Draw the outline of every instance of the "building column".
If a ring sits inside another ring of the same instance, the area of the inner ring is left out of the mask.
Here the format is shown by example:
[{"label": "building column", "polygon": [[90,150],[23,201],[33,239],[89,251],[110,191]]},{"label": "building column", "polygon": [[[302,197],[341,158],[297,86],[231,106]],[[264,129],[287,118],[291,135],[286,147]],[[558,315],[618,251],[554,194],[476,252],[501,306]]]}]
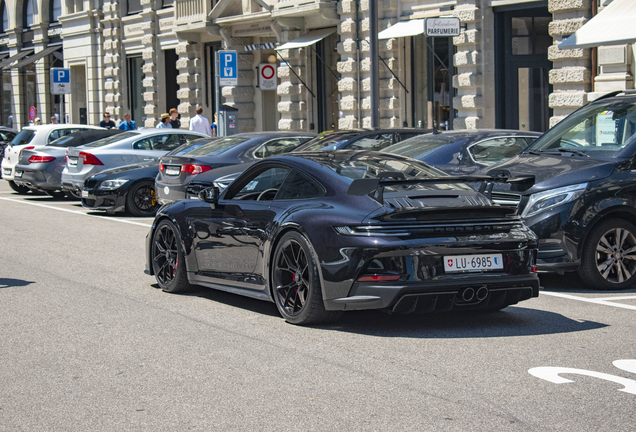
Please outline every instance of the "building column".
[{"label": "building column", "polygon": [[[308,130],[307,118],[308,114],[307,98],[311,96],[304,86],[296,76],[297,75],[306,82],[308,78],[304,60],[306,56],[304,47],[298,49],[279,50],[280,56],[287,62],[288,66],[283,66],[283,62],[278,69],[278,76],[280,83],[277,88],[277,94],[282,98],[278,104],[278,110],[281,115],[278,125],[278,129],[282,131],[304,131]],[[300,36],[300,32],[284,29],[281,33],[279,43],[283,44],[293,40]],[[289,69],[293,67],[293,72]]]},{"label": "building column", "polygon": [[237,116],[239,133],[248,132],[253,132],[256,126],[255,115],[255,105],[254,100],[255,90],[254,55],[252,52],[244,53],[244,46],[254,43],[252,37],[242,37],[240,38],[226,38],[223,43],[224,49],[233,50],[237,50],[238,74],[238,86],[223,86],[221,95],[225,98],[225,103],[221,99],[221,104],[231,106],[239,110]]},{"label": "building column", "polygon": [[553,68],[549,73],[549,81],[553,86],[553,92],[549,97],[549,105],[553,110],[553,115],[550,119],[550,128],[571,113],[588,102],[587,94],[591,89],[591,49],[584,49],[580,48],[561,50],[558,47],[564,37],[572,34],[586,23],[591,16],[591,4],[593,0],[549,0],[548,9],[553,15],[553,20],[549,26],[549,34],[554,38],[554,44],[548,48],[548,59],[553,62]]},{"label": "building column", "polygon": [[104,99],[105,111],[110,112],[113,119],[121,119],[124,114],[122,104],[122,76],[123,72],[120,66],[120,62],[125,61],[120,55],[121,47],[120,43],[122,36],[119,13],[119,4],[115,1],[105,0],[103,5],[104,19],[102,20],[103,30],[104,70],[103,75],[105,80],[104,85],[105,94]]},{"label": "building column", "polygon": [[144,91],[143,98],[145,102],[144,113],[146,116],[144,127],[149,128],[153,128],[159,121],[161,113],[158,112],[158,97],[156,60],[159,53],[155,50],[158,30],[156,23],[156,12],[154,9],[154,0],[140,0],[144,10],[141,14],[144,18],[142,25],[144,34],[141,41],[144,46],[142,57],[144,61],[143,70],[144,76],[143,83]]},{"label": "building column", "polygon": [[183,41],[179,43],[176,49],[176,53],[179,57],[177,64],[177,69],[180,73],[177,77],[177,82],[180,86],[177,95],[179,102],[178,110],[181,115],[181,128],[188,130],[190,119],[196,115],[196,107],[200,104],[202,89],[202,74],[201,70],[202,60],[201,44],[194,42]]},{"label": "building column", "polygon": [[[338,121],[338,125],[339,129],[353,129],[362,126],[362,120],[358,118],[358,85],[357,76],[359,65],[357,59],[356,32],[356,8],[354,0],[344,0],[338,3],[338,13],[341,17],[341,21],[338,26],[338,33],[340,36],[340,41],[337,48],[340,55],[340,60],[337,64],[337,72],[341,74],[341,78],[338,82],[338,89],[341,95],[339,103],[339,108],[343,115]],[[362,32],[359,37],[363,37]],[[367,62],[367,72],[369,70]]]}]

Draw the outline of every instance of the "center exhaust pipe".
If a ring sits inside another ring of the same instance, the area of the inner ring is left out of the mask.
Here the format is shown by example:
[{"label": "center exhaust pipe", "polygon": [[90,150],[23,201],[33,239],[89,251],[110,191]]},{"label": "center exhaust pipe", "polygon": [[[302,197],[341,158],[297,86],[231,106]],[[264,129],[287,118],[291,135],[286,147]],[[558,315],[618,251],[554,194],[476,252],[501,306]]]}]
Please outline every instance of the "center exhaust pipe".
[{"label": "center exhaust pipe", "polygon": [[475,294],[475,290],[473,288],[469,287],[465,289],[464,289],[461,295],[462,300],[466,302],[470,302],[474,298]]},{"label": "center exhaust pipe", "polygon": [[488,295],[489,291],[487,287],[483,286],[477,290],[475,295],[478,301],[483,301]]}]

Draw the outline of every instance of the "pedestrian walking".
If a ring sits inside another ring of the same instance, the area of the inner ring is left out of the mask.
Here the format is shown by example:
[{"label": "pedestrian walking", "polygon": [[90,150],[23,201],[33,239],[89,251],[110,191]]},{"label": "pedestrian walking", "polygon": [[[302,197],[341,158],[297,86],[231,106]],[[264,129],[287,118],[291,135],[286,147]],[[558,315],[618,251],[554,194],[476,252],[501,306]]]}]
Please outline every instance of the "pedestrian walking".
[{"label": "pedestrian walking", "polygon": [[217,137],[218,135],[217,119],[217,115],[218,114],[214,113],[214,121],[211,126],[211,131],[212,137]]},{"label": "pedestrian walking", "polygon": [[110,113],[108,112],[104,112],[102,121],[100,121],[99,126],[102,127],[109,129],[117,127],[116,126],[116,124],[111,119]]},{"label": "pedestrian walking", "polygon": [[181,128],[181,123],[180,123],[178,110],[175,108],[173,108],[169,110],[170,120],[170,124],[172,128],[177,129]]},{"label": "pedestrian walking", "polygon": [[12,129],[13,129],[13,117],[12,112],[10,112],[8,118],[8,124],[7,126]]},{"label": "pedestrian walking", "polygon": [[131,118],[130,114],[125,114],[124,117],[124,121],[122,121],[118,127],[118,129],[123,130],[136,130],[137,128],[136,124],[134,120],[131,120]]},{"label": "pedestrian walking", "polygon": [[210,125],[208,119],[202,116],[203,109],[199,105],[196,109],[196,114],[190,121],[189,130],[202,133],[211,136]]},{"label": "pedestrian walking", "polygon": [[161,120],[159,124],[157,124],[156,128],[172,128],[171,124],[170,123],[170,114],[166,113],[165,113],[161,115]]}]

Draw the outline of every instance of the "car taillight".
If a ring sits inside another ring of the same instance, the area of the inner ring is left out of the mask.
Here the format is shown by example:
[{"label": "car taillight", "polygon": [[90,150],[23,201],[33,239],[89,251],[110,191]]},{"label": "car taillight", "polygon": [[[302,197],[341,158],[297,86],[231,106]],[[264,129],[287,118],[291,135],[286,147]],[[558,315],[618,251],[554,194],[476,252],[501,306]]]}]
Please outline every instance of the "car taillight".
[{"label": "car taillight", "polygon": [[165,165],[164,167],[163,163],[160,162],[159,167],[159,171],[165,171]]},{"label": "car taillight", "polygon": [[20,151],[18,155],[19,160],[21,157],[22,151],[27,150],[31,150],[35,149],[35,146],[28,146],[26,147],[21,150]]},{"label": "car taillight", "polygon": [[82,152],[80,152],[78,156],[79,157],[83,159],[83,164],[86,165],[103,165],[103,164],[97,157],[90,153]]},{"label": "car taillight", "polygon": [[538,267],[536,266],[534,266],[530,268],[531,270],[531,272],[536,273],[538,272]]},{"label": "car taillight", "polygon": [[395,281],[399,279],[401,275],[364,275],[366,276],[362,276],[357,279],[358,282],[368,282],[389,281]]},{"label": "car taillight", "polygon": [[212,170],[212,168],[208,166],[186,164],[185,164],[181,166],[181,172],[187,172],[193,175],[195,175]]},{"label": "car taillight", "polygon": [[65,163],[69,162],[68,161],[68,148],[65,153]]},{"label": "car taillight", "polygon": [[50,156],[41,156],[33,155],[28,159],[28,163],[45,163],[54,161],[57,158]]}]

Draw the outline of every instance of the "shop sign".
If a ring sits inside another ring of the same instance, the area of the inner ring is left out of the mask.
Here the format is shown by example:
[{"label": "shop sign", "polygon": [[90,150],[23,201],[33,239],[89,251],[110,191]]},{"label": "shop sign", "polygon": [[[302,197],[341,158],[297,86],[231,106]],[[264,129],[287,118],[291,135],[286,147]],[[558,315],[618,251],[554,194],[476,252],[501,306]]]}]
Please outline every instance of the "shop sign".
[{"label": "shop sign", "polygon": [[259,86],[260,90],[277,90],[277,72],[275,64],[265,63],[259,64]]},{"label": "shop sign", "polygon": [[437,37],[446,37],[459,36],[461,31],[460,19],[455,17],[451,17],[449,18],[427,18],[425,28],[426,26],[426,36]]},{"label": "shop sign", "polygon": [[241,25],[236,25],[232,26],[232,36],[247,36],[268,35],[273,33],[271,27],[269,26],[269,22],[265,23],[261,23]]},{"label": "shop sign", "polygon": [[70,77],[70,69],[58,68],[51,68],[50,71],[51,93],[54,94],[71,94]]}]

